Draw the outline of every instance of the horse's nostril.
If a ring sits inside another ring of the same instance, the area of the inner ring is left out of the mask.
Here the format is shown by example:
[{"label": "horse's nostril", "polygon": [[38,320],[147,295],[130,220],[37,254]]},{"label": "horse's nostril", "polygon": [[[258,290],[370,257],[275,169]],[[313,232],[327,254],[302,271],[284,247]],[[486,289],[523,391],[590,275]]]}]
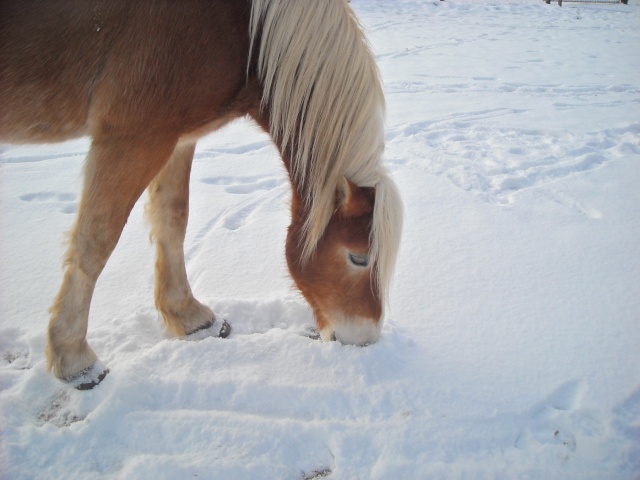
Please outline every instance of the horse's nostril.
[{"label": "horse's nostril", "polygon": [[331,335],[330,339],[331,341],[335,341],[337,340],[335,332],[332,332]]}]

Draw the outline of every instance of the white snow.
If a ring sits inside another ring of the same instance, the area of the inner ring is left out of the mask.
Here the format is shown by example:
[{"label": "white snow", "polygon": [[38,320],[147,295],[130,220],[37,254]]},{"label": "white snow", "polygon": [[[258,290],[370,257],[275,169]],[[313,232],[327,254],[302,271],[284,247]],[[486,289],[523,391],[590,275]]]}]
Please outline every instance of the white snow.
[{"label": "white snow", "polygon": [[384,81],[388,106],[386,162],[398,184],[406,206],[405,232],[391,297],[391,311],[377,344],[363,348],[312,340],[306,334],[314,319],[287,275],[283,253],[288,216],[289,184],[269,138],[248,122],[238,122],[200,142],[193,169],[190,224],[186,244],[188,271],[195,294],[231,323],[235,331],[229,339],[176,340],[167,334],[153,306],[153,250],[143,216],[143,198],[135,208],[115,252],[98,283],[90,313],[89,343],[112,371],[98,388],[86,393],[70,389],[46,373],[43,351],[49,307],[62,279],[61,260],[80,194],[86,139],[56,145],[4,146],[0,166],[0,478],[14,479],[639,479],[640,471],[640,4],[546,4],[540,0],[352,0],[372,43]]}]

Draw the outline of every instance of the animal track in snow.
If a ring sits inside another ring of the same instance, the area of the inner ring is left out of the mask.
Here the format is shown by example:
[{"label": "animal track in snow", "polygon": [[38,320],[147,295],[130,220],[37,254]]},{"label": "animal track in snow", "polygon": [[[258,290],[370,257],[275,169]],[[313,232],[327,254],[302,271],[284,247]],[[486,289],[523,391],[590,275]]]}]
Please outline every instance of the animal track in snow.
[{"label": "animal track in snow", "polygon": [[366,30],[370,34],[376,32],[394,28],[395,27],[402,24],[401,22],[393,21],[383,21],[383,22],[373,25]]},{"label": "animal track in snow", "polygon": [[47,423],[60,427],[67,427],[74,423],[84,420],[84,417],[75,414],[70,407],[70,395],[64,390],[56,390],[52,395],[45,400],[45,404],[42,405],[37,416],[36,423],[41,426]]},{"label": "animal track in snow", "polygon": [[244,335],[263,334],[273,329],[286,330],[294,334],[312,338],[311,330],[315,325],[313,315],[308,306],[302,299],[292,295],[291,297],[262,300],[240,299],[220,299],[216,301],[214,310],[219,318],[224,318],[232,325],[232,337]]},{"label": "animal track in snow", "polygon": [[195,159],[216,157],[215,156],[228,154],[233,155],[243,155],[252,152],[258,151],[273,144],[269,140],[264,140],[251,143],[234,146],[230,146],[226,147],[218,146],[211,148],[203,148],[195,153]]},{"label": "animal track in snow", "polygon": [[283,182],[274,178],[269,178],[261,180],[251,183],[239,184],[227,186],[225,190],[229,193],[240,194],[245,194],[252,193],[257,191],[270,190],[280,185]]},{"label": "animal track in snow", "polygon": [[[628,436],[635,438],[640,450],[640,385],[615,411],[617,419],[616,421],[618,428],[624,430]],[[640,457],[638,457],[638,461],[640,462]]]},{"label": "animal track in snow", "polygon": [[253,213],[257,206],[260,202],[252,202],[236,210],[234,210],[226,215],[223,221],[223,225],[226,229],[231,230],[236,230],[244,226],[249,216]]},{"label": "animal track in snow", "polygon": [[588,217],[594,219],[598,219],[602,218],[602,213],[598,210],[585,205],[564,192],[556,190],[552,190],[547,193],[551,199],[557,203]]},{"label": "animal track in snow", "polygon": [[18,329],[12,328],[4,328],[0,330],[0,364],[5,363],[10,369],[17,370],[27,370],[32,368],[32,360],[29,345],[20,339],[23,333]]},{"label": "animal track in snow", "polygon": [[632,471],[640,472],[640,385],[631,394],[619,407],[614,410],[615,417],[613,423],[614,428],[631,440],[634,447],[623,453],[627,458],[627,463]]},{"label": "animal track in snow", "polygon": [[21,155],[14,152],[10,152],[2,157],[1,163],[10,163],[14,164],[21,163],[34,163],[46,161],[56,160],[58,159],[84,157],[86,156],[86,150],[76,153],[63,153],[57,154],[48,152],[41,154],[37,154]]},{"label": "animal track in snow", "polygon": [[[460,93],[499,93],[510,94],[517,93],[528,97],[557,99],[564,98],[575,100],[576,98],[593,99],[591,104],[606,107],[625,101],[629,102],[629,98],[622,98],[605,100],[607,94],[623,94],[628,97],[640,94],[640,90],[635,85],[627,84],[606,85],[594,84],[579,84],[575,85],[559,84],[529,84],[513,82],[499,82],[498,78],[488,76],[466,77],[451,77],[421,74],[415,74],[416,78],[425,77],[426,81],[397,81],[391,82],[384,87],[387,94],[403,94],[421,92],[433,94]],[[522,68],[517,66],[510,66],[511,70]],[[554,103],[554,106],[565,106],[561,103]],[[583,102],[580,106],[584,106]]]},{"label": "animal track in snow", "polygon": [[[387,157],[393,162],[393,144],[400,141],[404,146],[415,144],[411,149],[417,156],[428,158],[427,167],[434,174],[443,176],[462,189],[480,195],[489,201],[501,204],[509,203],[514,193],[521,190],[543,186],[560,179],[599,168],[608,162],[625,155],[640,152],[638,137],[640,125],[636,124],[625,127],[581,134],[554,131],[547,129],[526,129],[495,126],[484,121],[506,115],[518,115],[521,111],[506,109],[494,109],[449,116],[439,121],[415,123],[396,127],[386,134],[389,145]],[[579,204],[565,196],[554,200],[592,218],[599,218],[599,213]]]},{"label": "animal track in snow", "polygon": [[187,262],[196,255],[208,235],[213,234],[220,226],[231,231],[237,230],[246,225],[254,212],[267,202],[279,201],[288,191],[288,184],[285,177],[278,177],[261,175],[247,176],[222,176],[200,178],[199,181],[203,184],[215,187],[221,187],[223,191],[236,197],[230,205],[223,207],[206,222],[195,235],[189,247],[185,252],[185,258]]},{"label": "animal track in snow", "polygon": [[13,368],[19,370],[26,370],[31,368],[30,360],[28,351],[14,350],[9,350],[11,351],[3,352],[2,359]]},{"label": "animal track in snow", "polygon": [[222,177],[209,177],[201,179],[201,182],[210,185],[217,185],[224,186],[227,193],[238,194],[248,194],[258,192],[271,190],[281,185],[285,180],[273,177],[254,176],[242,177],[220,176]]},{"label": "animal track in snow", "polygon": [[74,193],[54,192],[36,192],[22,195],[18,198],[26,202],[45,203],[54,203],[59,205],[61,213],[75,213],[76,209],[76,197]]},{"label": "animal track in snow", "polygon": [[[247,195],[248,199],[237,206],[231,207],[219,217],[224,227],[230,230],[236,230],[244,226],[247,220],[254,211],[266,200],[263,196],[264,193],[269,192],[279,187],[284,184],[284,179],[274,177],[254,176],[242,177],[223,176],[219,177],[209,177],[201,179],[202,182],[208,185],[224,186],[224,189],[227,193],[241,195]],[[209,222],[208,227],[209,229],[213,228],[216,222]]]},{"label": "animal track in snow", "polygon": [[583,386],[581,382],[576,380],[573,380],[565,383],[552,392],[542,403],[540,406],[540,410],[551,408],[555,410],[565,411],[569,411],[577,407],[581,399],[583,391]]},{"label": "animal track in snow", "polygon": [[531,448],[532,444],[557,446],[563,449],[560,454],[567,458],[570,453],[576,449],[576,437],[574,431],[575,425],[584,430],[589,428],[590,419],[574,411],[579,408],[583,390],[583,384],[579,381],[570,381],[560,386],[545,399],[532,409],[528,417],[523,420],[528,424],[516,439],[515,444],[516,448],[525,449]]},{"label": "animal track in snow", "polygon": [[54,201],[67,202],[75,200],[75,195],[67,193],[43,192],[37,192],[39,193],[26,194],[21,196],[20,198],[25,201],[32,202],[39,202]]},{"label": "animal track in snow", "polygon": [[333,472],[332,469],[328,468],[324,468],[316,470],[308,474],[307,474],[303,472],[303,477],[302,475],[303,480],[315,480],[326,477],[330,476]]}]

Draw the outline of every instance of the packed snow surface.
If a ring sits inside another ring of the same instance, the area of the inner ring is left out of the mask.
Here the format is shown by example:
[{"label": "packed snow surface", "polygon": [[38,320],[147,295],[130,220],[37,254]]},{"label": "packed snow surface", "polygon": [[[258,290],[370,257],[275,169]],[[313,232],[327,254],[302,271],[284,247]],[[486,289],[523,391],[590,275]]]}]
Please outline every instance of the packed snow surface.
[{"label": "packed snow surface", "polygon": [[235,328],[230,338],[189,341],[169,337],[153,305],[153,252],[143,214],[144,198],[135,207],[118,246],[97,285],[90,316],[89,342],[111,371],[102,384],[88,392],[75,391],[47,374],[43,352],[49,307],[62,279],[61,259],[78,204],[87,138],[58,145],[4,146],[0,168],[0,431],[0,478],[13,479],[639,479],[640,470],[640,4],[633,0],[628,5],[546,4],[540,0],[352,0],[377,58],[388,100],[385,161],[401,189],[406,211],[404,236],[391,296],[391,308],[379,343],[363,348],[310,339],[313,317],[287,275],[283,252],[288,216],[289,184],[271,140],[248,121],[238,122],[200,141],[193,168],[190,224],[185,247],[188,271],[195,294]]}]

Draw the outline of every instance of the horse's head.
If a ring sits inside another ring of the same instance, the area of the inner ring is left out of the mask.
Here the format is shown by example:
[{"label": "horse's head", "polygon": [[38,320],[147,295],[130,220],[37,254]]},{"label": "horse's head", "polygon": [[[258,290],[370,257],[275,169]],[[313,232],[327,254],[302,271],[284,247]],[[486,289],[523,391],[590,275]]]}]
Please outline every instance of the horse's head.
[{"label": "horse's head", "polygon": [[304,216],[299,213],[298,199],[294,199],[292,222],[287,239],[287,260],[292,277],[314,311],[318,329],[323,340],[338,340],[342,343],[364,345],[375,342],[379,338],[382,321],[382,301],[369,253],[375,194],[375,188],[359,187],[344,178],[339,182],[336,192],[336,208],[314,253],[306,262],[301,262],[300,247]]},{"label": "horse's head", "polygon": [[[376,341],[380,334],[384,302],[386,302],[402,228],[402,204],[396,188],[382,164],[384,145],[384,94],[375,60],[354,13],[345,1],[287,2],[252,0],[250,35],[251,47],[247,72],[255,72],[260,85],[260,106],[254,105],[250,114],[271,136],[281,153],[292,184],[292,220],[287,239],[287,260],[292,277],[314,311],[321,338],[362,345]],[[342,178],[345,174],[363,189]]]}]

